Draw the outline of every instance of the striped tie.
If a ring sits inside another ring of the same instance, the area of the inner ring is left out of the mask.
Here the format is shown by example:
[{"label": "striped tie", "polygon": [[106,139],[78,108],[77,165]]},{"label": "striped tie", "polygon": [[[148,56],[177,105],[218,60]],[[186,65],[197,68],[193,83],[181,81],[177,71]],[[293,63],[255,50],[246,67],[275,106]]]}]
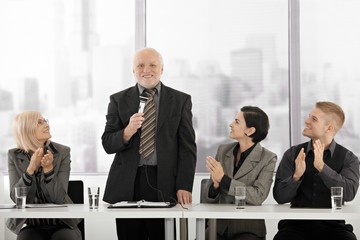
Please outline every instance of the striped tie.
[{"label": "striped tie", "polygon": [[139,152],[145,159],[146,160],[148,160],[154,152],[155,148],[155,140],[156,118],[156,109],[153,97],[156,92],[156,89],[146,89],[145,92],[148,96],[148,99],[145,105],[144,110],[144,120],[141,131],[140,147]]}]

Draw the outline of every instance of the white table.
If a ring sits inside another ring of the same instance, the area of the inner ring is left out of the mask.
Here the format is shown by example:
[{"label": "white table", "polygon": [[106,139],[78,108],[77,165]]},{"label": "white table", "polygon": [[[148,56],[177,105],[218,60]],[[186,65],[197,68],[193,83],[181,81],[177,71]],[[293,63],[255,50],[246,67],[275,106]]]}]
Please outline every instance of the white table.
[{"label": "white table", "polygon": [[246,206],[245,209],[236,209],[233,204],[197,204],[190,207],[188,211],[184,210],[183,217],[196,219],[196,239],[198,240],[205,239],[205,218],[212,219],[274,219],[278,220],[285,219],[346,219],[353,219],[360,220],[360,206],[352,205],[344,205],[341,210],[305,208],[290,208],[290,204],[280,205],[274,204],[270,205],[252,206]]},{"label": "white table", "polygon": [[[70,204],[66,207],[50,208],[37,208],[15,209],[0,209],[0,234],[4,235],[5,221],[6,218],[84,218],[85,222],[85,232],[86,240],[93,240],[106,239],[106,231],[116,231],[111,225],[110,229],[100,223],[105,219],[113,219],[115,223],[115,218],[165,218],[165,239],[174,239],[174,218],[182,218],[183,214],[183,209],[178,205],[171,208],[125,208],[109,209],[106,204],[99,206],[99,209],[89,209],[89,206],[85,204]],[[91,234],[87,234],[92,228]],[[5,236],[3,235],[0,238],[1,239]],[[92,230],[96,228],[96,231]]]},{"label": "white table", "polygon": [[[288,204],[284,205],[276,205],[246,206],[246,209],[235,209],[235,206],[231,204],[196,204],[187,206],[189,210],[183,209],[178,205],[172,208],[130,208],[108,209],[106,204],[102,205],[96,210],[90,210],[87,204],[71,204],[66,207],[54,208],[38,208],[16,209],[0,209],[0,234],[4,234],[5,223],[6,218],[85,218],[85,230],[86,240],[91,240],[106,239],[106,233],[116,231],[113,226],[109,226],[100,223],[103,220],[110,220],[114,222],[116,218],[165,218],[166,240],[174,239],[174,218],[179,219],[183,218],[190,219],[196,219],[196,240],[205,239],[205,219],[273,219],[277,220],[286,219],[335,219],[360,220],[360,206],[354,205],[345,205],[341,210],[304,208],[298,209],[290,208]],[[5,236],[1,235],[0,240]]]}]

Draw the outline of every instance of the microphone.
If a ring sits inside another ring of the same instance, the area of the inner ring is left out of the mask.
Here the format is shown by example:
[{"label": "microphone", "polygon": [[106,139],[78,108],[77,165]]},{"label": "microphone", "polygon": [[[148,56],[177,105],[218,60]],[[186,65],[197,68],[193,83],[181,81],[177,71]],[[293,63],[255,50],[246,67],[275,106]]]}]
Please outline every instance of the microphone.
[{"label": "microphone", "polygon": [[143,113],[145,105],[146,101],[147,103],[148,98],[144,92],[142,95],[141,93],[140,97],[139,95],[140,101],[138,112],[140,113]]}]

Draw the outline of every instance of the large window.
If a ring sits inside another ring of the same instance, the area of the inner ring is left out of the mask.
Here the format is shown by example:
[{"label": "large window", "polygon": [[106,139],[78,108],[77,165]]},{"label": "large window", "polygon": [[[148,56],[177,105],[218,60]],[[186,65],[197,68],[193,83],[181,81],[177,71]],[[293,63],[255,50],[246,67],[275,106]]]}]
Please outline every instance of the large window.
[{"label": "large window", "polygon": [[[159,50],[163,54],[165,65],[162,81],[166,85],[191,94],[198,150],[197,172],[206,172],[204,160],[207,155],[215,155],[218,145],[229,141],[229,124],[243,105],[257,105],[268,113],[271,125],[269,135],[261,144],[278,154],[279,158],[289,146],[289,79],[288,22],[288,2],[297,2],[286,0],[185,0],[179,1],[159,0],[155,1],[143,0],[0,0],[0,171],[7,171],[7,150],[16,146],[11,131],[11,123],[16,113],[26,110],[40,110],[50,121],[53,140],[72,147],[72,172],[90,173],[107,172],[114,156],[105,154],[100,140],[104,127],[109,95],[135,84],[132,72],[132,58],[136,45],[144,43]],[[321,100],[335,101],[343,107],[347,115],[345,125],[337,137],[338,141],[360,155],[359,103],[360,71],[358,64],[360,60],[360,0],[300,0],[301,109],[291,109],[292,113],[301,111],[301,115],[305,117],[315,102]],[[136,10],[146,6],[146,15]]]},{"label": "large window", "polygon": [[267,0],[258,1],[250,0],[226,0],[222,1],[210,0],[190,0],[178,1],[158,0],[147,2],[147,45],[158,49],[163,55],[165,64],[164,73],[162,80],[164,84],[189,93],[192,97],[194,118],[198,150],[197,171],[205,171],[205,156],[210,155],[214,156],[219,144],[229,141],[229,125],[241,107],[245,105],[256,105],[263,109],[269,116],[271,125],[269,134],[262,144],[276,153],[280,156],[289,145],[288,58],[288,5],[286,0],[271,1]]},{"label": "large window", "polygon": [[327,100],[336,102],[344,109],[346,117],[344,127],[340,131],[336,137],[337,142],[348,148],[358,155],[360,154],[360,107],[360,70],[359,66],[360,58],[360,1],[356,0],[349,0],[345,1],[339,0],[320,1],[306,0],[300,2],[300,10],[301,76],[301,98],[302,114],[304,119],[317,101]]},{"label": "large window", "polygon": [[72,172],[107,172],[113,156],[108,156],[102,148],[100,138],[105,126],[105,116],[110,94],[126,87],[133,83],[131,60],[134,51],[135,13],[133,0],[87,0],[35,0],[25,1],[1,0],[0,5],[0,112],[0,137],[1,141],[0,154],[0,171],[7,171],[7,150],[16,146],[11,131],[11,123],[16,113],[26,110],[39,110],[49,119],[53,140],[71,147],[72,161]]}]

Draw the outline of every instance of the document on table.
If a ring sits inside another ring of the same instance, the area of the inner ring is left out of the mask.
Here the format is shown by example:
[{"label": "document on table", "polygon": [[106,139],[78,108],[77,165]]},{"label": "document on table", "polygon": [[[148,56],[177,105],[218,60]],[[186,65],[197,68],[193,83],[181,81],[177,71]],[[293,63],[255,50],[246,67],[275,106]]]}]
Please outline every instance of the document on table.
[{"label": "document on table", "polygon": [[147,208],[161,208],[172,207],[176,205],[169,202],[154,202],[142,200],[139,201],[124,201],[118,202],[109,206],[109,208],[132,208],[137,207],[142,208],[140,207]]},{"label": "document on table", "polygon": [[16,205],[14,204],[0,204],[0,209],[9,209],[16,208]]}]

